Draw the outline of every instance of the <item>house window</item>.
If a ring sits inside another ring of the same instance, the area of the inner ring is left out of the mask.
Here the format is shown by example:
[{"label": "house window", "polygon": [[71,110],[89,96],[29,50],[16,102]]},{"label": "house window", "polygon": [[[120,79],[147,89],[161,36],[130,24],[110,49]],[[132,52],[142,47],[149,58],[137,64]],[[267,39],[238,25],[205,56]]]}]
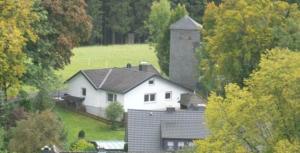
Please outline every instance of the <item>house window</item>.
[{"label": "house window", "polygon": [[145,94],[147,95],[144,95],[144,102],[148,102],[149,100],[149,94]]},{"label": "house window", "polygon": [[82,88],[82,95],[85,96],[86,96],[86,88]]},{"label": "house window", "polygon": [[165,95],[165,99],[166,99],[170,100],[172,96],[172,92],[166,92]]},{"label": "house window", "polygon": [[150,85],[154,85],[154,79],[152,79],[148,81],[149,86]]},{"label": "house window", "polygon": [[181,149],[184,147],[184,142],[180,141],[182,142],[178,142],[178,148]]},{"label": "house window", "polygon": [[193,142],[189,142],[188,145],[189,146],[194,146],[194,143]]},{"label": "house window", "polygon": [[150,101],[155,101],[156,98],[156,94],[150,94]]},{"label": "house window", "polygon": [[169,150],[173,150],[174,148],[174,142],[172,141],[168,141],[167,144],[167,149]]},{"label": "house window", "polygon": [[117,101],[117,95],[112,93],[107,93],[107,101],[110,102]]},{"label": "house window", "polygon": [[144,97],[144,102],[150,102],[148,101],[153,102],[156,100],[156,94],[145,94]]}]

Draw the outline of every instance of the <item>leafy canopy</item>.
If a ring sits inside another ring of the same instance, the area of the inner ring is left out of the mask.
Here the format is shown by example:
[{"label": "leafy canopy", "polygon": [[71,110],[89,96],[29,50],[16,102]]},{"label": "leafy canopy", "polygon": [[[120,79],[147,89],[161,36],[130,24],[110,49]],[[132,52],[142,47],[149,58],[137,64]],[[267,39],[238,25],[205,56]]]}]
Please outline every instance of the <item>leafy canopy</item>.
[{"label": "leafy canopy", "polygon": [[179,4],[175,7],[177,8],[171,9],[170,1],[166,0],[162,0],[158,1],[154,1],[152,4],[151,11],[148,19],[145,24],[149,31],[149,39],[150,43],[154,46],[161,70],[167,75],[169,74],[169,61],[170,41],[170,31],[169,27],[170,25],[184,16],[188,14],[186,10],[184,5]]},{"label": "leafy canopy", "polygon": [[63,142],[64,142],[65,136],[62,123],[60,122],[55,114],[49,111],[43,111],[45,112],[31,114],[24,120],[18,122],[16,127],[10,130],[11,134],[11,138],[10,138],[8,147],[10,152],[29,153],[40,153],[40,149],[44,146],[48,144],[52,144],[62,146]]},{"label": "leafy canopy", "polygon": [[287,48],[291,50],[300,50],[300,11],[296,3],[290,4],[284,1],[262,0],[226,0],[218,6],[212,3],[208,4],[205,12],[203,24],[204,29],[203,32],[203,50],[200,51],[200,65],[201,77],[200,81],[208,92],[214,90],[221,92],[223,91],[225,85],[232,82],[243,86],[243,80],[249,77],[250,73],[258,66],[261,56],[267,49],[271,49],[276,47]]},{"label": "leafy canopy", "polygon": [[225,87],[225,98],[219,96],[214,93],[209,97],[208,104],[206,111],[206,118],[211,134],[207,139],[197,142],[198,152],[257,152],[282,152],[285,148],[287,152],[300,152],[299,144],[300,140],[300,89],[300,53],[296,52],[292,52],[287,49],[273,49],[262,56],[262,58],[257,70],[251,74],[249,79],[245,81],[245,87],[241,89],[237,84],[230,84]]},{"label": "leafy canopy", "polygon": [[5,0],[1,0],[0,3],[0,65],[0,88],[4,93],[4,97],[6,101],[8,97],[8,91],[10,90],[13,96],[17,92],[20,87],[20,83],[19,79],[25,71],[25,55],[23,52],[23,48],[26,42],[30,40],[34,42],[37,38],[37,36],[31,25],[34,22],[38,20],[37,13],[33,11],[33,7],[34,1],[27,1]]}]

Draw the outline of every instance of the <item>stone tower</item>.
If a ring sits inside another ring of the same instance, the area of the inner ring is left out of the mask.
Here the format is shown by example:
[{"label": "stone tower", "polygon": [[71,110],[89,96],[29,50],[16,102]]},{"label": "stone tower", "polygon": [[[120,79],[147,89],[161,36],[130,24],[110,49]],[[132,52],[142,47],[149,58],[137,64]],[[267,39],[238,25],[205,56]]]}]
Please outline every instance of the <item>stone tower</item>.
[{"label": "stone tower", "polygon": [[200,41],[200,30],[202,27],[201,25],[188,16],[185,16],[179,20],[171,25],[170,28],[171,33],[170,38],[170,55],[169,72],[169,76],[172,81],[192,90],[196,90],[198,79],[198,61],[196,57],[195,50],[199,47]]}]

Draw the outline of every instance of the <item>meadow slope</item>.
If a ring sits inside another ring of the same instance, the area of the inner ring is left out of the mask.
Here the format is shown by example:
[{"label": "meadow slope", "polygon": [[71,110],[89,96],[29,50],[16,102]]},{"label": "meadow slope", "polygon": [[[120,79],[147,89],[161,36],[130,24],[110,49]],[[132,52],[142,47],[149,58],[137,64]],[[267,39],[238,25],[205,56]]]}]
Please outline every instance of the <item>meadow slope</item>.
[{"label": "meadow slope", "polygon": [[159,70],[158,62],[154,50],[147,44],[133,44],[131,45],[120,45],[98,46],[91,46],[75,48],[73,51],[74,55],[71,59],[71,64],[67,65],[64,70],[57,71],[57,74],[64,80],[65,80],[74,74],[81,69],[105,68],[112,67],[124,67],[127,63],[131,63],[132,65],[136,65],[142,61],[145,61],[154,65]]}]

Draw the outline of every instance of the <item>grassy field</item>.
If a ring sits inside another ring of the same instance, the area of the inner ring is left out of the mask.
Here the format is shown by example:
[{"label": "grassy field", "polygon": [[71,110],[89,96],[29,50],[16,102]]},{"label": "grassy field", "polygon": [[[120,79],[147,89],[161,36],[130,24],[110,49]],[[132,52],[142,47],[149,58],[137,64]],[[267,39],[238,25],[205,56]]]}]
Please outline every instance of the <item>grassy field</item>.
[{"label": "grassy field", "polygon": [[110,130],[110,126],[104,123],[94,119],[75,113],[67,110],[60,107],[56,107],[54,110],[60,118],[61,118],[68,133],[67,140],[68,145],[73,142],[77,139],[78,133],[81,129],[85,131],[85,135],[87,140],[124,140],[124,133],[125,135],[124,129],[118,130],[119,131],[114,131]]},{"label": "grassy field", "polygon": [[81,69],[101,68],[114,67],[124,67],[127,63],[131,63],[132,65],[136,65],[142,61],[148,62],[152,64],[157,68],[159,68],[157,59],[155,54],[153,50],[149,45],[145,44],[136,44],[132,45],[120,45],[98,46],[92,46],[75,48],[73,51],[74,55],[71,59],[71,64],[65,67],[65,69],[57,72],[57,74],[61,76],[62,79],[66,79]]}]

